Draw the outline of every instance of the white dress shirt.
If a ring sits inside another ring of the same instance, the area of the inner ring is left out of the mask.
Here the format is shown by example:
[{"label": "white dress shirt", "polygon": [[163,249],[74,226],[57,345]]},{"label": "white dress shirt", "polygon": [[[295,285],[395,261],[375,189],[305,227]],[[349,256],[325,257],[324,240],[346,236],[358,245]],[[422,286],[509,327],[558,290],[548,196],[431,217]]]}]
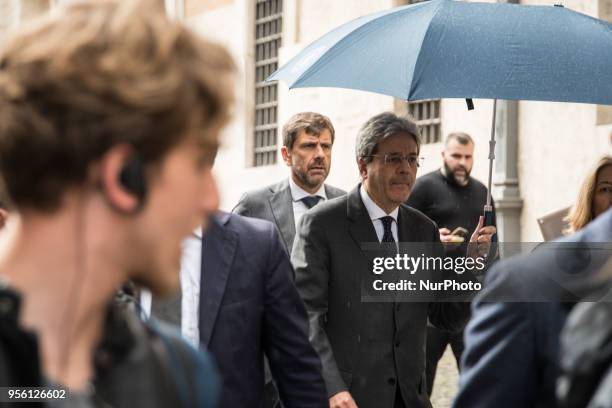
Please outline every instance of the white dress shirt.
[{"label": "white dress shirt", "polygon": [[182,242],[182,252],[180,270],[180,280],[182,293],[181,312],[181,331],[184,338],[196,348],[199,348],[200,339],[199,324],[199,309],[200,291],[202,238],[201,234],[202,230],[199,227]]},{"label": "white dress shirt", "polygon": [[[201,267],[201,254],[202,228],[195,229],[181,244],[182,250],[180,269],[180,280],[182,296],[181,307],[181,331],[184,338],[197,349],[200,343],[199,324],[199,309],[200,289]],[[152,296],[150,291],[142,288],[140,297],[141,309],[145,319],[150,317],[152,300]]]},{"label": "white dress shirt", "polygon": [[152,303],[152,293],[147,289],[140,289],[140,307],[141,317],[144,321],[150,318]]},{"label": "white dress shirt", "polygon": [[362,184],[360,187],[360,195],[372,222],[378,239],[381,243],[384,235],[384,227],[380,218],[387,216],[392,217],[394,221],[391,225],[392,234],[395,240],[395,242],[397,247],[399,241],[398,236],[397,220],[399,211],[399,206],[390,213],[388,214],[382,209],[372,200]]},{"label": "white dress shirt", "polygon": [[306,191],[299,186],[295,183],[292,177],[289,177],[289,184],[292,197],[293,211],[296,230],[299,222],[302,216],[309,208],[301,201],[299,201],[305,197],[312,196],[317,196],[321,197],[321,201],[327,200],[324,184],[322,184],[318,190],[313,194]]}]

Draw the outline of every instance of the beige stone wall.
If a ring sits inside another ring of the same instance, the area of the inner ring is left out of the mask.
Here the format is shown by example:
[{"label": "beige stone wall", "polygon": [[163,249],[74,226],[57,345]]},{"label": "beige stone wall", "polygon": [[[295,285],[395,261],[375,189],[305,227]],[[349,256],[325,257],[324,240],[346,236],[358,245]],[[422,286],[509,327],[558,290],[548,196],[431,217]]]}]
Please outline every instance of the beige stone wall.
[{"label": "beige stone wall", "polygon": [[14,19],[13,15],[14,11],[14,7],[13,3],[9,0],[0,0],[0,42],[2,38],[2,35],[10,28],[12,24]]},{"label": "beige stone wall", "polygon": [[[612,124],[612,106],[606,106],[600,105],[597,109],[597,124],[600,125]],[[598,12],[599,18],[607,21],[612,22],[612,0],[599,0],[598,6]]]},{"label": "beige stone wall", "polygon": [[11,0],[0,0],[0,40],[3,34],[8,30],[13,27],[18,17],[19,10],[18,9],[18,2]]},{"label": "beige stone wall", "polygon": [[598,105],[597,110],[597,125],[603,125],[612,124],[612,106],[606,105]]},{"label": "beige stone wall", "polygon": [[45,12],[49,9],[50,5],[50,0],[20,0],[21,6],[21,11],[20,20],[24,21],[37,16]]},{"label": "beige stone wall", "polygon": [[236,0],[213,10],[187,19],[188,24],[196,31],[206,37],[224,45],[231,51],[238,68],[238,73],[235,85],[237,101],[233,119],[230,125],[225,129],[223,143],[216,162],[215,169],[221,193],[221,207],[226,210],[230,210],[237,201],[241,192],[266,181],[274,178],[274,167],[264,167],[253,169],[247,168],[246,141],[252,130],[252,97],[246,97],[252,93],[253,71],[252,64],[253,56],[252,35],[254,2],[250,0]]},{"label": "beige stone wall", "polygon": [[599,18],[609,21],[612,21],[612,0],[599,0],[598,5],[599,13],[598,11]]},{"label": "beige stone wall", "polygon": [[49,8],[50,0],[0,0],[0,37],[9,30],[15,27],[20,23],[47,11]]},{"label": "beige stone wall", "polygon": [[234,3],[234,0],[185,0],[184,11],[185,9],[185,17],[187,18],[214,11],[214,10],[230,6]]}]

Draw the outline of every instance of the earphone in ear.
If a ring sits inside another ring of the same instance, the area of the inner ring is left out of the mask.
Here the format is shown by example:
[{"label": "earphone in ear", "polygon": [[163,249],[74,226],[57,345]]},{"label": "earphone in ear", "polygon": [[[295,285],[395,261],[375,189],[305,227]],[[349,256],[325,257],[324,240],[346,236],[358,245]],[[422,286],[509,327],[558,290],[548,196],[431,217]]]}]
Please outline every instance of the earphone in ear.
[{"label": "earphone in ear", "polygon": [[138,205],[135,210],[139,209],[143,206],[147,193],[147,185],[143,163],[139,155],[133,154],[126,162],[120,172],[119,177],[119,181],[121,185],[138,199]]}]

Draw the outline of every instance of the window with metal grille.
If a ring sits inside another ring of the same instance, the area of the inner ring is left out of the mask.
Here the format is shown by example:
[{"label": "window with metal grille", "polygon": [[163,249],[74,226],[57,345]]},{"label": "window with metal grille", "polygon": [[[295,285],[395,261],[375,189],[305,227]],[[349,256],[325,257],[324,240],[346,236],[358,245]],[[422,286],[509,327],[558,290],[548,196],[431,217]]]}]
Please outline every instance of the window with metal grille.
[{"label": "window with metal grille", "polygon": [[255,15],[255,95],[254,136],[253,151],[254,155],[253,166],[261,166],[275,164],[277,160],[277,130],[278,126],[277,119],[278,100],[277,83],[268,83],[264,80],[278,68],[278,50],[281,46],[282,36],[282,0],[257,0]]},{"label": "window with metal grille", "polygon": [[407,110],[409,114],[415,118],[421,132],[421,140],[423,144],[432,143],[436,143],[441,141],[441,116],[440,111],[441,99],[436,99],[434,100],[427,100],[408,102]]},{"label": "window with metal grille", "polygon": [[396,114],[401,115],[410,114],[415,120],[421,132],[421,140],[423,144],[432,143],[436,143],[441,141],[441,99],[413,101],[409,102],[399,99],[395,99],[394,104],[394,110]]}]

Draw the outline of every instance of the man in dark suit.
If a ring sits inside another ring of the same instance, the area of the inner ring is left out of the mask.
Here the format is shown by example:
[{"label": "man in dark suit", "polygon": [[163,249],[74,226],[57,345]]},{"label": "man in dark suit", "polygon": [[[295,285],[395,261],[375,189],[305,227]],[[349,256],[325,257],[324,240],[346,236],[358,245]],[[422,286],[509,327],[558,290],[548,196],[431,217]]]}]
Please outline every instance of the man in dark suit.
[{"label": "man in dark suit", "polygon": [[181,324],[184,336],[193,343],[206,348],[214,355],[223,379],[223,387],[220,406],[228,408],[258,408],[264,405],[264,354],[268,359],[272,375],[278,387],[280,398],[286,408],[303,407],[322,408],[327,406],[325,385],[321,375],[320,359],[308,340],[308,324],[304,306],[294,285],[292,268],[274,225],[266,221],[246,218],[235,214],[221,213],[212,218],[202,240],[200,233],[194,234],[184,242],[181,269],[182,300],[161,308],[154,305],[153,315]]},{"label": "man in dark suit", "polygon": [[[600,270],[610,256],[610,243],[612,239],[612,209],[609,209],[578,232],[559,241],[536,248],[532,254],[511,258],[494,266],[487,274],[485,288],[474,301],[472,318],[466,329],[465,336],[466,349],[463,354],[459,393],[454,403],[454,407],[509,407],[556,407],[555,391],[557,378],[559,374],[559,334],[566,320],[569,309],[567,304],[581,299],[583,293],[589,293],[589,282],[594,273]],[[603,287],[600,281],[597,286]]]},{"label": "man in dark suit", "polygon": [[[424,353],[427,319],[441,328],[456,331],[462,329],[469,311],[469,303],[436,303],[362,302],[361,279],[372,275],[371,253],[361,247],[367,243],[429,242],[442,249],[436,224],[418,211],[403,204],[408,197],[415,180],[419,157],[419,130],[414,122],[391,113],[383,113],[372,118],[361,129],[357,137],[356,152],[362,183],[347,195],[321,204],[304,215],[298,230],[291,258],[296,272],[296,284],[309,312],[311,341],[320,355],[331,408],[409,408],[430,407],[424,376],[425,357]],[[481,223],[472,237],[472,241],[490,242],[494,227],[481,228]]]},{"label": "man in dark suit", "polygon": [[329,118],[320,114],[311,112],[301,112],[290,118],[283,128],[283,145],[281,152],[286,165],[292,170],[289,178],[275,184],[256,190],[248,192],[241,197],[233,212],[244,216],[264,219],[276,224],[288,253],[290,253],[292,248],[297,224],[302,214],[319,202],[346,194],[343,190],[324,184],[329,172],[331,164],[331,153],[335,135],[333,126]]}]

